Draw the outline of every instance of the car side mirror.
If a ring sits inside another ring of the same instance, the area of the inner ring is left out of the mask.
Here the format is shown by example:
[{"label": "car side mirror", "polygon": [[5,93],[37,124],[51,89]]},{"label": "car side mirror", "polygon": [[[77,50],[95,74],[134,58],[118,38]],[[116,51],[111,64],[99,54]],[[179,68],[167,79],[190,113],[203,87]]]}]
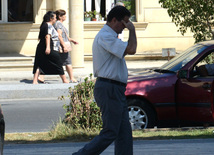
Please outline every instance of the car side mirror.
[{"label": "car side mirror", "polygon": [[188,71],[186,70],[180,70],[179,72],[178,70],[177,77],[180,78],[187,79],[188,77]]}]

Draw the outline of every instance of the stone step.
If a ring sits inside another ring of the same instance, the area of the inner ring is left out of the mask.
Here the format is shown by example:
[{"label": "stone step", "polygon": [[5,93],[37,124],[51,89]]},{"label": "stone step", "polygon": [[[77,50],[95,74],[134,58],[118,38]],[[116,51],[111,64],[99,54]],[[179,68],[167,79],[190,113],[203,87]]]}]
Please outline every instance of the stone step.
[{"label": "stone step", "polygon": [[33,58],[31,57],[0,57],[0,65],[11,64],[33,64]]},{"label": "stone step", "polygon": [[0,71],[27,71],[32,70],[33,66],[33,59],[34,61],[33,57],[26,56],[22,55],[1,55],[0,58]]},{"label": "stone step", "polygon": [[0,71],[29,71],[33,69],[33,64],[0,64]]},{"label": "stone step", "polygon": [[[25,56],[21,55],[15,56],[11,55],[13,56],[6,55],[8,56],[0,56],[0,71],[28,71],[33,69],[33,64],[34,58],[29,56]],[[124,58],[127,60],[165,60],[169,59],[166,57],[162,57],[162,53],[159,51],[149,51],[145,52],[139,52],[134,55],[129,55]],[[84,55],[84,60],[87,61],[92,61],[92,55],[90,54],[88,55]],[[172,58],[171,56],[170,59]]]}]

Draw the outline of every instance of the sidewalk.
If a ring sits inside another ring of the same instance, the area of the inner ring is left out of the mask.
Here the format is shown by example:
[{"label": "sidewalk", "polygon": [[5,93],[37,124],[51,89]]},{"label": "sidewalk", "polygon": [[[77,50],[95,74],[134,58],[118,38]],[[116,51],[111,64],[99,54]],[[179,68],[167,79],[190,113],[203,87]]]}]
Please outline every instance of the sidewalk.
[{"label": "sidewalk", "polygon": [[[33,76],[32,71],[9,71],[7,72],[0,72],[0,99],[7,99],[28,98],[38,98],[38,97],[42,98],[57,97],[63,95],[68,95],[68,89],[69,87],[73,87],[77,84],[72,83],[68,84],[63,84],[59,76],[57,75],[49,75],[45,76],[45,79],[48,84],[43,84],[33,85],[32,82]],[[146,68],[150,68],[159,67],[168,61],[164,60],[153,60],[149,61],[143,60],[141,61],[127,61],[127,65],[129,72],[133,71],[137,69],[140,70]],[[85,77],[88,77],[92,72],[93,74],[93,66],[92,61],[85,61],[84,66],[84,68],[74,68],[73,71],[74,76],[79,82],[83,81]],[[68,77],[67,72],[65,72],[67,77]]]}]

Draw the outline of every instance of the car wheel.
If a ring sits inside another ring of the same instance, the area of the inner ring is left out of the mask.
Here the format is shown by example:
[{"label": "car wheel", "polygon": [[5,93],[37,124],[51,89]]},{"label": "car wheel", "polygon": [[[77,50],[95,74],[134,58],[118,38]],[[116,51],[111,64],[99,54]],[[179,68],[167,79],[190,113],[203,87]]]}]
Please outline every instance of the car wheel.
[{"label": "car wheel", "polygon": [[153,128],[155,125],[155,121],[156,119],[154,110],[144,101],[139,99],[130,99],[126,102],[128,102],[129,118],[129,120],[131,124],[132,130],[137,130],[149,128]]}]

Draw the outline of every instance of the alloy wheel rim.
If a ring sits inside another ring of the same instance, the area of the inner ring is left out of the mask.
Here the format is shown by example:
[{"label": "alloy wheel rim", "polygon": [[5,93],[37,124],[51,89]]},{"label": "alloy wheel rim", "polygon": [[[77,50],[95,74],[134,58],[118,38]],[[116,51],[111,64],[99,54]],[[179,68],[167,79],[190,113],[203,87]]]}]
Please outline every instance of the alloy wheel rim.
[{"label": "alloy wheel rim", "polygon": [[144,110],[137,106],[130,106],[128,107],[129,113],[129,119],[131,126],[132,130],[136,130],[143,129],[147,128],[148,122],[148,118]]}]

